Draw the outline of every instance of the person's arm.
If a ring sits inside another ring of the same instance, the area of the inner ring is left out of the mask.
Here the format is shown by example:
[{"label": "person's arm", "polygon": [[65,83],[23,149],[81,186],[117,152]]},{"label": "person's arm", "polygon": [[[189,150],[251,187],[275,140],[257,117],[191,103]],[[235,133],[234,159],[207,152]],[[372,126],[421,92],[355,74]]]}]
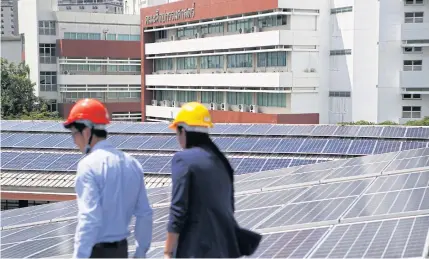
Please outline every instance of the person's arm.
[{"label": "person's arm", "polygon": [[146,254],[150,247],[152,237],[153,219],[153,211],[149,203],[145,186],[143,170],[141,166],[137,166],[141,172],[142,176],[140,191],[134,214],[136,218],[135,230],[134,231],[136,249],[135,253],[134,258],[145,258]]},{"label": "person's arm", "polygon": [[93,247],[96,243],[97,236],[102,225],[102,209],[100,203],[100,190],[98,185],[92,172],[88,166],[84,164],[79,164],[78,167],[75,188],[77,196],[78,210],[78,224],[76,230],[73,258],[89,258],[92,252]]},{"label": "person's arm", "polygon": [[164,255],[171,256],[175,248],[176,248],[179,235],[182,231],[187,217],[189,196],[190,186],[190,174],[189,169],[185,162],[180,157],[180,153],[176,153],[172,160],[172,196],[170,208],[169,220],[167,230],[167,238],[165,246]]}]

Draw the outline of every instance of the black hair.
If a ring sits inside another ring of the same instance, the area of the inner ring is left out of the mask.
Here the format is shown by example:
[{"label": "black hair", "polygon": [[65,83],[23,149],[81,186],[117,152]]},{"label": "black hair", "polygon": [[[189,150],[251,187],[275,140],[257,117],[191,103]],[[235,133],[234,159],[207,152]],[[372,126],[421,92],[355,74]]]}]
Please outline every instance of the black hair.
[{"label": "black hair", "polygon": [[[222,162],[227,170],[232,181],[233,183],[233,180],[234,170],[229,162],[229,161],[216,145],[211,139],[207,133],[195,132],[187,132],[185,129],[186,143],[186,148],[199,147],[203,149],[216,155]],[[178,130],[180,133],[185,130],[180,126],[179,125]]]},{"label": "black hair", "polygon": [[[96,137],[106,139],[108,135],[106,130],[93,129],[93,133]],[[81,123],[73,123],[73,124],[69,126],[71,126],[75,127],[78,131],[78,132],[82,133],[82,132],[87,126],[85,124]]]}]

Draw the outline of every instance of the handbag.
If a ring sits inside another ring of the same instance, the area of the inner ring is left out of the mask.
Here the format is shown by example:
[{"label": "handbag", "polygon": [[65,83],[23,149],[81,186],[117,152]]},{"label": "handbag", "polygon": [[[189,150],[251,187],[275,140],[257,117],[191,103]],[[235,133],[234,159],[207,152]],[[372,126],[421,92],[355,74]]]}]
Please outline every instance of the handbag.
[{"label": "handbag", "polygon": [[260,234],[237,226],[236,233],[237,240],[239,249],[241,256],[249,256],[253,254],[257,249],[259,245],[262,238]]}]

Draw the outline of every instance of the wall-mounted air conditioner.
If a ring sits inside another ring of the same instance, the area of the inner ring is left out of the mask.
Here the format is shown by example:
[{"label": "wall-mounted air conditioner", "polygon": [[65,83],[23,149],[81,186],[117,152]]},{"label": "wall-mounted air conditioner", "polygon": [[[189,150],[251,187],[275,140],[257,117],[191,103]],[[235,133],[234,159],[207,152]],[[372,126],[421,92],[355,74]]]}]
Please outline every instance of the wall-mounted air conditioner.
[{"label": "wall-mounted air conditioner", "polygon": [[243,104],[239,104],[238,107],[240,112],[247,112],[247,106]]},{"label": "wall-mounted air conditioner", "polygon": [[171,41],[175,41],[176,40],[176,36],[175,35],[171,35],[170,38]]},{"label": "wall-mounted air conditioner", "polygon": [[253,26],[252,28],[252,32],[259,32],[259,27],[257,26]]},{"label": "wall-mounted air conditioner", "polygon": [[163,100],[162,102],[161,100],[161,105],[165,107],[171,107],[171,104],[169,100]]},{"label": "wall-mounted air conditioner", "polygon": [[172,101],[172,107],[179,107],[179,102],[177,101]]},{"label": "wall-mounted air conditioner", "polygon": [[152,106],[158,106],[158,101],[156,100],[152,100],[151,102]]},{"label": "wall-mounted air conditioner", "polygon": [[254,113],[258,113],[258,106],[256,105],[250,105],[249,109],[250,111],[250,112]]},{"label": "wall-mounted air conditioner", "polygon": [[210,110],[217,110],[218,108],[218,104],[213,102],[211,103],[210,104]]},{"label": "wall-mounted air conditioner", "polygon": [[240,28],[239,31],[240,35],[241,34],[244,32],[242,28]]},{"label": "wall-mounted air conditioner", "polygon": [[201,37],[200,33],[196,33],[195,36],[195,38],[200,38]]},{"label": "wall-mounted air conditioner", "polygon": [[221,110],[224,111],[228,111],[228,105],[225,103],[221,103]]}]

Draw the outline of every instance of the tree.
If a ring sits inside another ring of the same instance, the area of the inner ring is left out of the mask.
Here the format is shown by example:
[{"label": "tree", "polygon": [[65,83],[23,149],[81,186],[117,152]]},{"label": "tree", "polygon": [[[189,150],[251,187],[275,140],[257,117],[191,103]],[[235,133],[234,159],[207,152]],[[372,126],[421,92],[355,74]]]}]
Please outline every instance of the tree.
[{"label": "tree", "polygon": [[1,58],[1,119],[29,119],[33,120],[42,119],[56,119],[61,120],[57,113],[48,112],[46,101],[34,95],[34,88],[35,84],[30,81],[29,74],[29,67],[23,63],[18,64],[10,63],[5,59]]}]

